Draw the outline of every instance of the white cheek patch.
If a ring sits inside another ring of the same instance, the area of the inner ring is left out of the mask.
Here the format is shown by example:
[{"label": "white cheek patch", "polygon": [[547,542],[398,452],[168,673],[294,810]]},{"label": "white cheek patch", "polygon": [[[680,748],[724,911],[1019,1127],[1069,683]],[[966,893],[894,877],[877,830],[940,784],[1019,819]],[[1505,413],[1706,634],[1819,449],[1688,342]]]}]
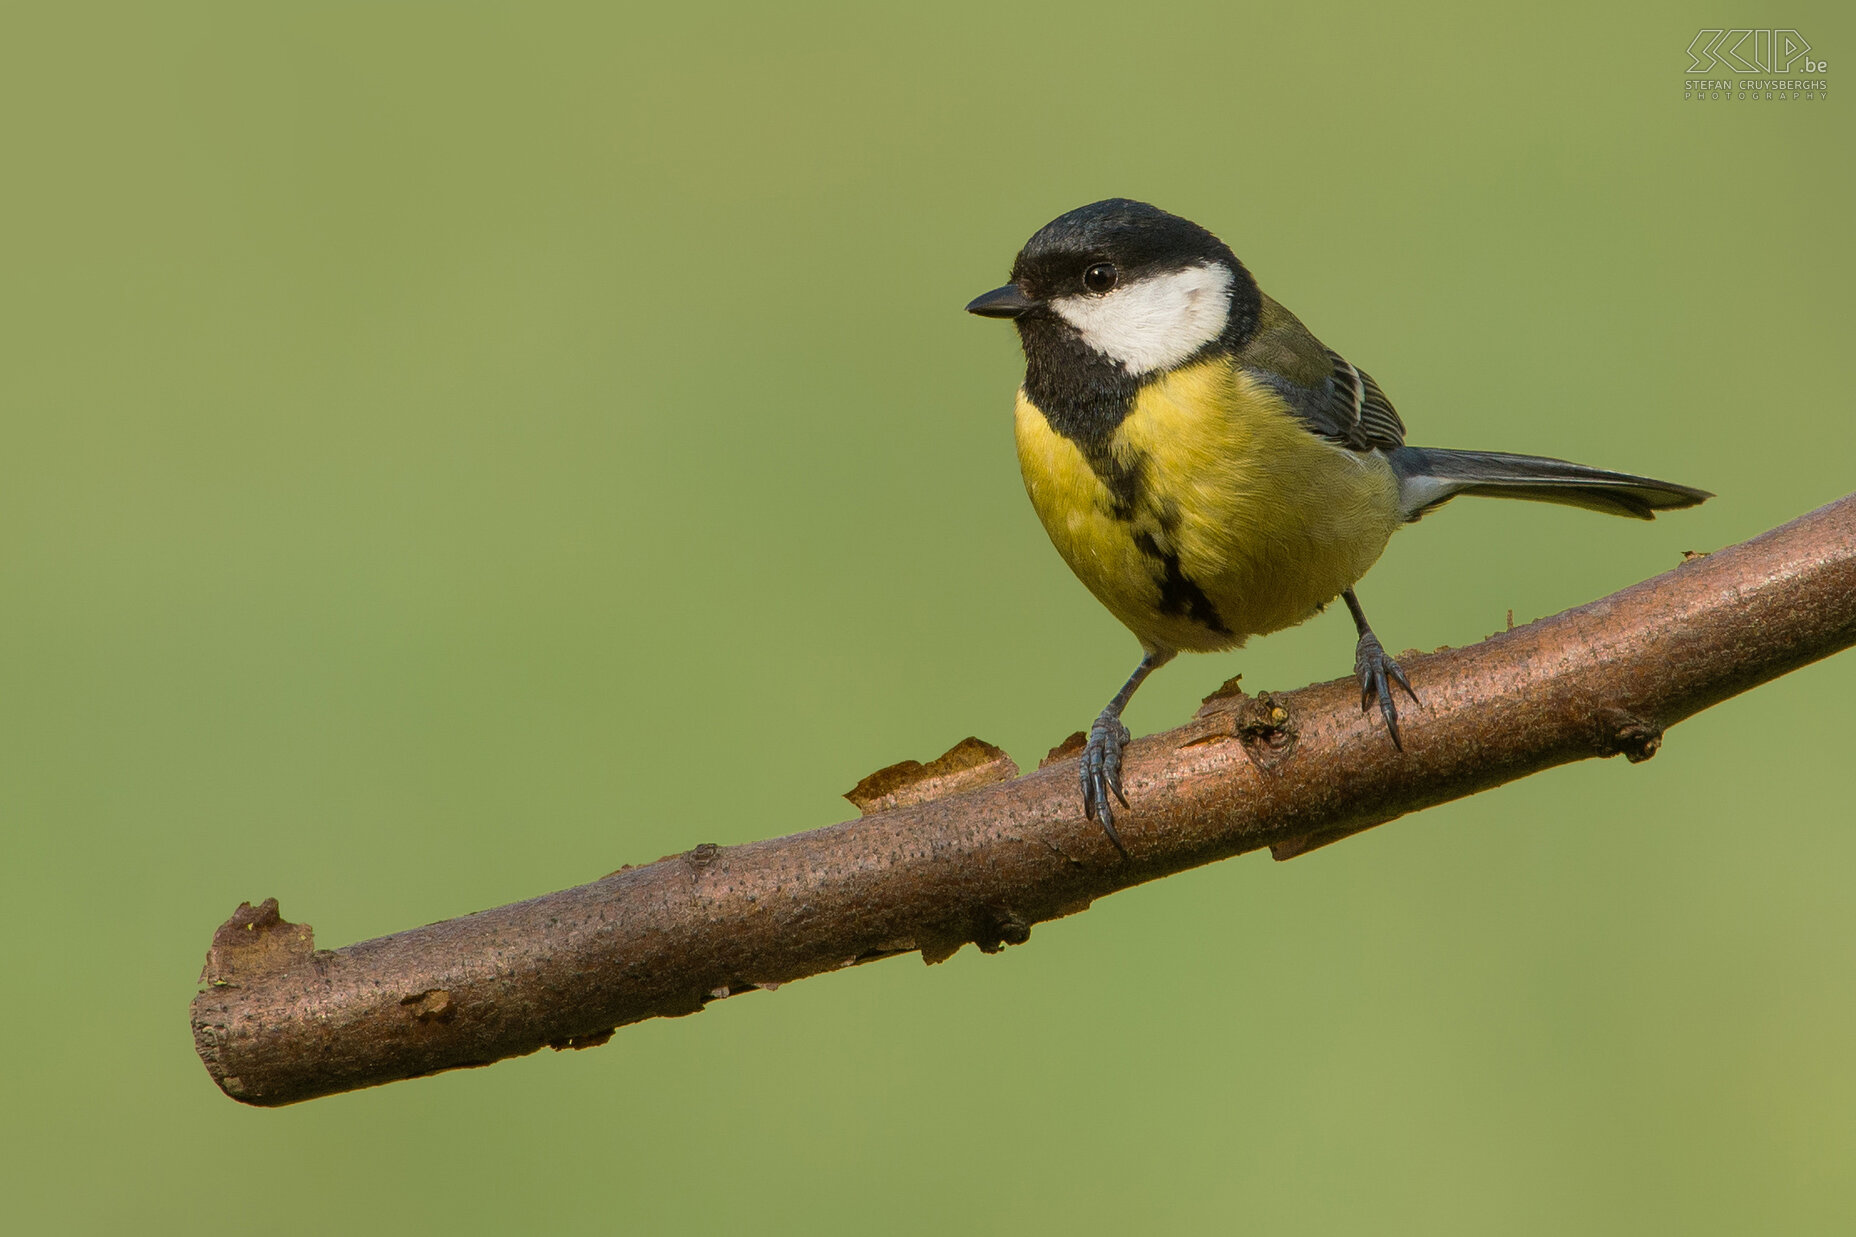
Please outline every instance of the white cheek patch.
[{"label": "white cheek patch", "polygon": [[1087,345],[1122,364],[1128,373],[1139,376],[1176,365],[1222,333],[1228,319],[1233,272],[1223,264],[1205,263],[1145,278],[1102,295],[1079,294],[1051,300],[1050,306],[1077,330]]}]

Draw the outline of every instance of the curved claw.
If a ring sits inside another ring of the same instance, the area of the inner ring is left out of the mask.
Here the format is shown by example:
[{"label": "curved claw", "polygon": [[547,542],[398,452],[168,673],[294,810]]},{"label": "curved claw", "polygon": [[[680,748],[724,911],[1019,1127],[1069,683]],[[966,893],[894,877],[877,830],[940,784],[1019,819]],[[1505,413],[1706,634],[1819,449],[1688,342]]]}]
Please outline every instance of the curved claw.
[{"label": "curved claw", "polygon": [[1398,727],[1397,708],[1391,686],[1394,682],[1404,690],[1415,704],[1419,701],[1404,672],[1392,658],[1386,654],[1375,636],[1369,631],[1361,633],[1356,652],[1356,676],[1361,686],[1362,711],[1366,711],[1376,698],[1389,735],[1397,749],[1402,750],[1402,742]]},{"label": "curved claw", "polygon": [[1121,783],[1121,754],[1123,746],[1130,741],[1130,732],[1115,716],[1104,714],[1094,723],[1079,761],[1080,782],[1087,818],[1099,823],[1118,851],[1126,858],[1127,851],[1114,827],[1114,811],[1110,794],[1126,808],[1128,804]]}]

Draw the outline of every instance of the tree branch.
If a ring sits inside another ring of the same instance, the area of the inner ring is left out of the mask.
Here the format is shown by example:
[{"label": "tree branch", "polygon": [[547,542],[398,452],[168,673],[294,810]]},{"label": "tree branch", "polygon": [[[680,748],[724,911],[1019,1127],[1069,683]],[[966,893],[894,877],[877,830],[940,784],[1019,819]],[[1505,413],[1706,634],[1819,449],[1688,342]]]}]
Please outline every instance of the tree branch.
[{"label": "tree branch", "polygon": [[1022,777],[1003,753],[971,739],[928,767],[905,763],[869,777],[851,796],[869,815],[799,835],[725,848],[709,844],[564,891],[332,951],[315,950],[309,927],[284,923],[273,900],[242,908],[216,933],[191,1016],[197,1051],[223,1091],[246,1104],[275,1105],[532,1052],[602,1043],[622,1024],[697,1012],[712,999],[914,950],[932,964],[972,941],[988,952],[1027,940],[1032,924],[1079,911],[1102,895],[1266,845],[1284,859],[1416,810],[1587,756],[1650,757],[1667,727],[1731,696],[1856,643],[1856,494],[1751,541],[1692,561],[1617,594],[1461,649],[1400,658],[1425,704],[1405,716],[1403,753],[1395,749],[1348,679],[1254,699],[1228,683],[1183,727],[1134,742],[1127,755],[1128,812],[1118,815],[1127,861],[1080,811],[1073,755]]}]

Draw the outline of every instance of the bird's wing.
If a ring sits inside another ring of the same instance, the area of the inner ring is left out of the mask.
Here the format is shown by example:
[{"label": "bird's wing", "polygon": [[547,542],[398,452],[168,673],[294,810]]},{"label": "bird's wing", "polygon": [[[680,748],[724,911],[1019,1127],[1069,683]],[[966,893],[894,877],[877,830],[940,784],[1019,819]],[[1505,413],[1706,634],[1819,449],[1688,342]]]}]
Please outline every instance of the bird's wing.
[{"label": "bird's wing", "polygon": [[1311,433],[1356,450],[1392,449],[1403,445],[1405,429],[1393,406],[1375,381],[1313,335],[1293,314],[1265,295],[1255,332],[1237,357],[1241,367],[1280,394]]}]

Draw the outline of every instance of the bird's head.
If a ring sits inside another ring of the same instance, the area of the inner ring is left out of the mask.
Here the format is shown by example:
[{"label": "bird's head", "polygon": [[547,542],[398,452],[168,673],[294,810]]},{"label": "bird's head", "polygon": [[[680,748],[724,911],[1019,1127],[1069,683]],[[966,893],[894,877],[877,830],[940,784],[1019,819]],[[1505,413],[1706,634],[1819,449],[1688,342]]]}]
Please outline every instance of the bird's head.
[{"label": "bird's head", "polygon": [[1047,344],[1079,344],[1132,378],[1174,368],[1217,341],[1239,346],[1254,327],[1259,293],[1249,274],[1224,242],[1200,226],[1145,203],[1126,199],[1109,199],[1071,210],[1038,230],[1018,254],[1008,284],[973,300],[966,308],[973,314],[1015,320],[1028,354]]}]

